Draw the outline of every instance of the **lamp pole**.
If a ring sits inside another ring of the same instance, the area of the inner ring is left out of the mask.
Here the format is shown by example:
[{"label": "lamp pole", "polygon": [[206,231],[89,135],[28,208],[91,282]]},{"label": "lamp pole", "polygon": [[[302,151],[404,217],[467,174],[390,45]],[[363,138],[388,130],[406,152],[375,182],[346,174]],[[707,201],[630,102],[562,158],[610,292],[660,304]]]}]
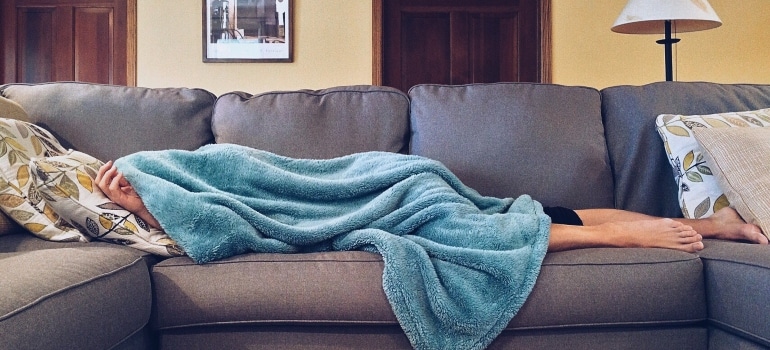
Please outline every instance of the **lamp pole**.
[{"label": "lamp pole", "polygon": [[671,26],[672,24],[670,20],[665,20],[665,39],[657,40],[656,43],[664,45],[665,57],[666,81],[673,81],[672,45],[680,41],[680,39],[671,37]]}]

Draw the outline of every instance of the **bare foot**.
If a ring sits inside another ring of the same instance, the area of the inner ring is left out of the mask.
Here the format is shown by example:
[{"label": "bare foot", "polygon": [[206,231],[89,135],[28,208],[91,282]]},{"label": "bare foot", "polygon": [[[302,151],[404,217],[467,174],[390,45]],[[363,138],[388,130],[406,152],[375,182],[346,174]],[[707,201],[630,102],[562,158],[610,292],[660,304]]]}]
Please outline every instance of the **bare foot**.
[{"label": "bare foot", "polygon": [[764,235],[759,227],[745,222],[733,208],[728,207],[721,209],[705,220],[709,221],[710,226],[708,230],[700,229],[700,232],[707,238],[712,238],[737,241],[747,241],[760,244],[768,244],[768,238]]},{"label": "bare foot", "polygon": [[614,238],[611,240],[620,247],[663,248],[673,249],[688,252],[697,252],[704,248],[701,235],[694,231],[692,227],[670,219],[655,219],[651,220],[647,220],[624,222],[616,222],[599,225],[594,227],[603,231],[607,235]]}]

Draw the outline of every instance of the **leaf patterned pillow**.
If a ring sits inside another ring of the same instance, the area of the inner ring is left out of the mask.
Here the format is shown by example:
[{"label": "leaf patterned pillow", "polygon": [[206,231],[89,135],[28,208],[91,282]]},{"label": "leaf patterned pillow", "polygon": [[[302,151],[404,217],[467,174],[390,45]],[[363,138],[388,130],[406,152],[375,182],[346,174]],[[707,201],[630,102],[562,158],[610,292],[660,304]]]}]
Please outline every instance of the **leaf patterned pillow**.
[{"label": "leaf patterned pillow", "polygon": [[103,163],[90,155],[75,150],[65,155],[32,160],[30,166],[34,184],[44,201],[65,220],[85,234],[103,241],[121,244],[154,254],[164,256],[180,256],[185,254],[177,244],[161,230],[152,228],[140,218],[111,201],[96,185],[93,180]]},{"label": "leaf patterned pillow", "polygon": [[656,128],[664,143],[664,147],[674,172],[674,176],[679,188],[678,196],[683,215],[687,218],[705,218],[722,208],[730,205],[729,201],[720,188],[717,180],[713,174],[710,165],[706,163],[703,152],[693,134],[693,128],[756,127],[770,127],[770,108],[755,111],[735,112],[706,115],[693,115],[689,116],[665,114],[659,115],[656,119]]},{"label": "leaf patterned pillow", "polygon": [[19,104],[14,101],[1,96],[0,97],[0,115],[3,118],[26,121],[30,120],[26,112]]},{"label": "leaf patterned pillow", "polygon": [[13,119],[0,118],[0,209],[16,222],[38,237],[53,241],[73,241],[88,242],[88,238],[62,220],[41,198],[31,184],[28,164],[30,159],[62,154],[68,151],[61,146],[56,138],[47,131],[33,124]]}]

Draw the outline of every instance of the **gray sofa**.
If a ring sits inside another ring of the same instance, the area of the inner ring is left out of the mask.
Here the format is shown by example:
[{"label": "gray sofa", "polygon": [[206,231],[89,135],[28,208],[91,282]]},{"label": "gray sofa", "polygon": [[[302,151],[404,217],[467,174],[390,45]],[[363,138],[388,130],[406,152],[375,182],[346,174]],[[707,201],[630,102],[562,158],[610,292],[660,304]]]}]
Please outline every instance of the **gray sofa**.
[{"label": "gray sofa", "polygon": [[[33,122],[49,129],[64,145],[107,160],[141,150],[176,148],[193,149],[208,143],[237,143],[293,157],[325,158],[372,150],[419,154],[442,161],[466,183],[483,194],[506,197],[527,193],[544,204],[578,208],[615,207],[661,216],[682,216],[677,204],[677,189],[661,141],[654,128],[654,118],[660,113],[699,114],[770,108],[770,86],[671,82],[597,89],[541,84],[502,83],[459,86],[419,85],[407,94],[385,87],[355,86],[313,91],[272,92],[254,96],[236,91],[218,97],[201,89],[150,89],[74,83],[0,85],[0,94],[24,107]],[[186,257],[163,259],[126,247],[103,243],[58,243],[43,241],[19,229],[0,238],[0,348],[5,349],[390,349],[411,347],[394,316],[382,290],[382,261],[378,255],[362,252],[295,254],[247,254],[199,266]],[[706,241],[706,249],[696,255],[665,249],[586,249],[547,254],[533,293],[506,329],[491,345],[490,349],[760,349],[770,347],[770,247],[732,242]]]}]

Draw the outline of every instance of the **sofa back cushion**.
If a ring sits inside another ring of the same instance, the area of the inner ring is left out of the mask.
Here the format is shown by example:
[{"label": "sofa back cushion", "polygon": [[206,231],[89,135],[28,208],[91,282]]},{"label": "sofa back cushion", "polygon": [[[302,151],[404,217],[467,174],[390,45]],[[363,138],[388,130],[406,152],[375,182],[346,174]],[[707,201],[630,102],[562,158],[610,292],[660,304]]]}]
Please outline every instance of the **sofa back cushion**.
[{"label": "sofa back cushion", "polygon": [[272,92],[255,95],[239,92],[226,93],[218,98],[214,110],[212,129],[217,143],[234,143],[268,151],[289,157],[322,159],[336,157],[358,152],[373,151],[406,152],[408,137],[408,115],[409,101],[405,94],[395,89],[375,86],[347,86],[314,91],[308,90]]},{"label": "sofa back cushion", "polygon": [[528,194],[545,205],[575,208],[613,207],[613,187],[600,112],[600,93],[592,88],[524,83],[496,83],[458,86],[430,85],[417,85],[410,90],[412,131],[411,152],[441,161],[460,177],[462,181],[485,195],[508,197]]},{"label": "sofa back cushion", "polygon": [[678,189],[672,168],[667,158],[661,138],[656,130],[655,118],[661,114],[699,115],[753,110],[770,107],[770,85],[722,84],[699,82],[661,82],[640,86],[616,86],[602,90],[602,109],[610,158],[614,175],[616,208],[631,210],[658,216],[681,217],[682,212],[678,202]]},{"label": "sofa back cushion", "polygon": [[36,84],[11,84],[0,87],[1,95],[20,104],[28,113],[30,121],[51,131],[64,147],[78,150],[104,161],[111,160],[137,151],[175,148],[192,150],[213,141],[210,125],[215,96],[209,92],[201,89],[171,88],[154,89],[69,82]]}]

